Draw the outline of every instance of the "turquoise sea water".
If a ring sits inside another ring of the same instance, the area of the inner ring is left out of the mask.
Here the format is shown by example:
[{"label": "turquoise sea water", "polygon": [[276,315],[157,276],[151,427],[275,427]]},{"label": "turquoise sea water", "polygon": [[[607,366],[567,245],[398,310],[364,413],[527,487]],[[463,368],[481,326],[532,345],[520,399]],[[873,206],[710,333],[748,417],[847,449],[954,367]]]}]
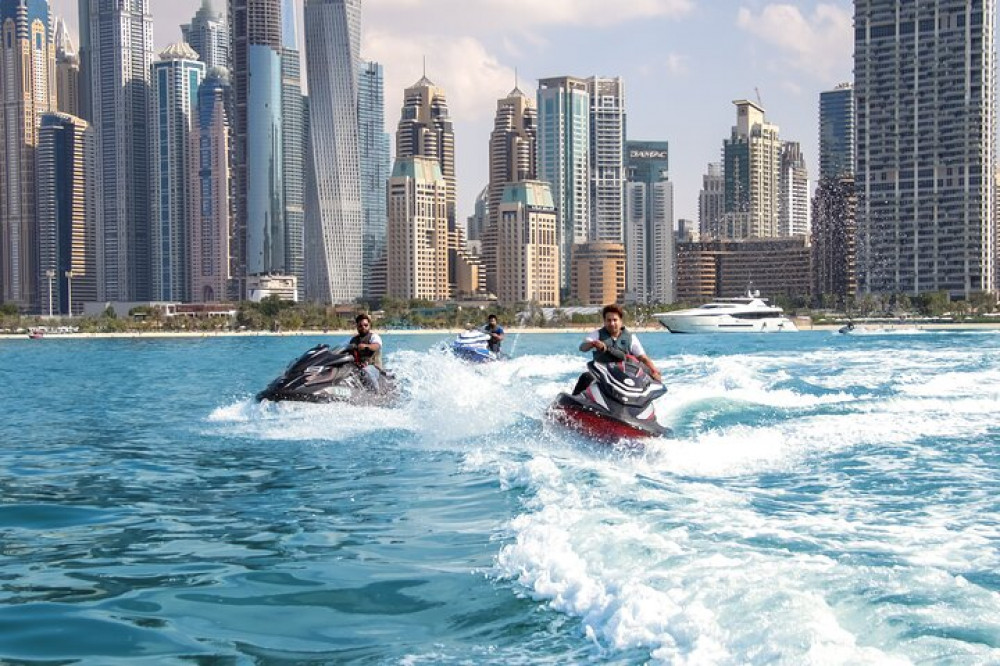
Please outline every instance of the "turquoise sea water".
[{"label": "turquoise sea water", "polygon": [[338,405],[256,405],[251,396],[320,337],[0,340],[0,663],[7,664],[798,664],[1000,664],[1000,332],[948,332],[855,336],[804,332],[769,336],[641,336],[671,390],[658,404],[659,418],[676,437],[651,442],[640,452],[601,448],[545,422],[544,408],[583,368],[578,335],[507,335],[512,362],[474,368],[428,350],[448,336],[386,335],[387,360],[406,387],[406,401],[394,409],[364,409]]}]

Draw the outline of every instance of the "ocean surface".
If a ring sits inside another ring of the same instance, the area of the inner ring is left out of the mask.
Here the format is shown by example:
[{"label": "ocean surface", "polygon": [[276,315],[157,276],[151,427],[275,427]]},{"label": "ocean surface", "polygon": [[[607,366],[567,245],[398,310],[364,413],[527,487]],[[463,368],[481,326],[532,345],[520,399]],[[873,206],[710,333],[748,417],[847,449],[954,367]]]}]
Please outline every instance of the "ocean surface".
[{"label": "ocean surface", "polygon": [[659,332],[640,335],[671,391],[656,403],[660,421],[675,431],[638,449],[598,446],[545,421],[545,409],[559,391],[570,389],[587,358],[575,351],[580,334],[509,335],[505,346],[514,359],[487,367],[471,367],[433,350],[447,335],[385,335],[387,363],[405,385],[406,398],[396,409],[255,403],[252,396],[304,350],[327,337],[0,340],[0,664],[15,664],[646,664],[1000,664],[1000,333],[963,331],[856,335],[814,331],[777,335],[674,336]]}]

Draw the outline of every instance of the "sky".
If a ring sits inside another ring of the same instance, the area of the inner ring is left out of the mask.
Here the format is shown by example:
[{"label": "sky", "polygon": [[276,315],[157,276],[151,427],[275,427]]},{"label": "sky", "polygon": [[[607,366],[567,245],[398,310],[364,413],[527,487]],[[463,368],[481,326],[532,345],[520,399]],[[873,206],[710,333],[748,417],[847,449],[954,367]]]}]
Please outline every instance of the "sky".
[{"label": "sky", "polygon": [[[787,0],[780,2],[754,0],[364,0],[362,58],[381,62],[385,71],[386,129],[392,134],[399,119],[403,90],[420,79],[425,56],[428,78],[446,91],[455,131],[459,219],[472,215],[475,197],[488,181],[488,142],[497,102],[516,86],[532,95],[540,78],[566,75],[624,77],[628,140],[668,140],[671,177],[675,192],[675,218],[697,220],[698,196],[707,163],[721,161],[722,143],[735,123],[734,99],[760,100],[768,121],[779,126],[781,139],[801,142],[812,182],[818,171],[818,94],[852,78],[853,10],[852,0]],[[203,0],[151,0],[157,51],[181,38],[179,24],[188,22]],[[76,35],[78,0],[50,0],[54,14],[63,16]],[[225,10],[225,0],[210,0],[217,9]],[[295,0],[300,16],[301,25],[302,0]]]}]

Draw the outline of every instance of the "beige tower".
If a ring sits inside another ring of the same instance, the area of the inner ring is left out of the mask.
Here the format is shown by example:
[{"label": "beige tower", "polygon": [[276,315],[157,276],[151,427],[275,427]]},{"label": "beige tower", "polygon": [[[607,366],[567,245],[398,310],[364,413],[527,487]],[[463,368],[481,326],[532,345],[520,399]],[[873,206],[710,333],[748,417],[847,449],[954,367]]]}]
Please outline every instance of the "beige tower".
[{"label": "beige tower", "polygon": [[0,169],[0,301],[16,304],[23,309],[39,309],[41,305],[37,259],[35,155],[41,114],[50,110],[55,96],[55,48],[49,37],[49,9],[46,0],[27,0],[23,2],[0,4]]},{"label": "beige tower", "polygon": [[559,248],[556,231],[556,213],[549,183],[537,181],[523,181],[506,185],[497,208],[496,236],[497,240],[497,298],[502,304],[535,303],[540,306],[553,307],[559,306]]},{"label": "beige tower", "polygon": [[64,20],[56,19],[54,35],[56,78],[56,98],[55,102],[59,112],[79,116],[80,109],[79,90],[80,62]]},{"label": "beige tower", "polygon": [[396,136],[396,158],[421,157],[438,161],[446,186],[447,208],[449,229],[455,228],[456,184],[454,152],[454,134],[444,90],[435,85],[424,75],[416,84],[405,90],[404,102]]},{"label": "beige tower", "polygon": [[507,97],[498,101],[494,127],[490,137],[489,152],[490,166],[488,190],[488,201],[489,219],[483,234],[483,255],[486,272],[486,285],[489,292],[498,294],[497,235],[500,202],[508,185],[522,181],[535,180],[537,176],[536,159],[537,145],[537,112],[533,101],[516,87]]},{"label": "beige tower", "polygon": [[782,146],[778,126],[765,121],[764,108],[747,100],[736,100],[732,103],[737,107],[737,123],[732,129],[731,137],[724,142],[726,209],[720,235],[726,238],[772,238],[778,236],[778,227],[780,196],[780,162]]},{"label": "beige tower", "polygon": [[447,213],[448,191],[447,183],[436,160],[420,157],[397,158],[388,187],[387,260],[387,295],[395,298],[410,299],[443,300],[449,298],[448,263],[448,224]]},{"label": "beige tower", "polygon": [[625,287],[625,250],[622,244],[603,241],[594,241],[574,247],[571,269],[572,291],[574,298],[584,305],[602,305],[620,302],[624,295]]}]

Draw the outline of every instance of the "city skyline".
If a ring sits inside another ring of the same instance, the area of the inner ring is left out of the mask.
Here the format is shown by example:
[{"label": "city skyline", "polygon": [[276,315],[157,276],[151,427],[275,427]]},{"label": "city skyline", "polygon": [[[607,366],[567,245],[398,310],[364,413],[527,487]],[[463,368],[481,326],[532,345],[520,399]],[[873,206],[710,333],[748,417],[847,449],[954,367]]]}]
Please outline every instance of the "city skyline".
[{"label": "city skyline", "polygon": [[[720,142],[730,133],[732,99],[760,97],[769,119],[781,128],[781,136],[800,143],[812,181],[818,172],[818,142],[817,99],[820,92],[852,79],[852,3],[848,1],[779,3],[749,1],[725,7],[701,6],[689,0],[647,0],[606,16],[592,0],[536,8],[523,0],[467,2],[445,0],[365,0],[363,9],[361,58],[380,62],[385,68],[386,128],[393,132],[405,88],[421,77],[425,55],[428,77],[447,91],[455,128],[459,221],[473,213],[475,197],[488,182],[488,142],[496,102],[517,84],[533,96],[539,78],[558,76],[621,76],[625,82],[629,140],[668,140],[671,145],[671,179],[676,185],[676,218],[697,219],[698,193],[707,163],[720,161]],[[203,0],[179,0],[154,9],[154,40],[157,51],[180,39],[180,25],[189,22]],[[78,34],[75,0],[52,0],[53,14],[64,17],[75,40]],[[225,0],[210,0],[217,11],[225,8]],[[300,14],[303,2],[294,0]]]}]

